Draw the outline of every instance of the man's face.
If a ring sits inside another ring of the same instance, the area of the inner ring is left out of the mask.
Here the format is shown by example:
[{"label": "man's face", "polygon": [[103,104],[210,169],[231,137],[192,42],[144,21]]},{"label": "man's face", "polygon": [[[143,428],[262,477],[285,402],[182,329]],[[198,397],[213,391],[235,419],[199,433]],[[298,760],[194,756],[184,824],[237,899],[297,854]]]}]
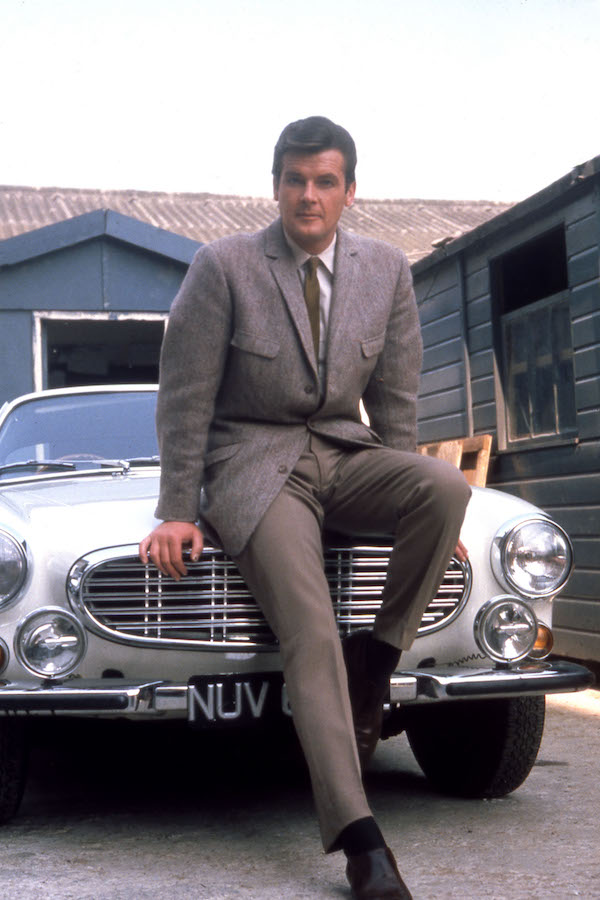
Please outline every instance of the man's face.
[{"label": "man's face", "polygon": [[354,181],[347,189],[345,183],[345,158],[337,148],[310,154],[297,153],[284,153],[281,174],[278,182],[274,178],[274,199],[278,202],[283,225],[290,237],[306,252],[314,255],[323,251],[332,242],[343,208],[352,206],[356,185]]}]

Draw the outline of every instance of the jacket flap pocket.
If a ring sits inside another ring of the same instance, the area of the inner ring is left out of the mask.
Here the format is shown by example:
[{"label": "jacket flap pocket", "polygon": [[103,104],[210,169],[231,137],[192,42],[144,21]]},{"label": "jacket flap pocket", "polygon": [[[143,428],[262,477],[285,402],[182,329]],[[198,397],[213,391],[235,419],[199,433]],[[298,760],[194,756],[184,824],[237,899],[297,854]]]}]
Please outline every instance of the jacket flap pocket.
[{"label": "jacket flap pocket", "polygon": [[217,447],[209,451],[205,455],[205,468],[207,468],[214,463],[228,459],[235,455],[238,451],[240,447],[240,443],[235,443]]},{"label": "jacket flap pocket", "polygon": [[367,358],[379,354],[383,349],[385,341],[385,333],[384,333],[375,337],[369,338],[361,341],[361,345],[363,356]]},{"label": "jacket flap pocket", "polygon": [[275,358],[279,352],[280,346],[279,342],[261,336],[255,335],[242,331],[236,329],[231,340],[231,345],[241,350],[268,358]]}]

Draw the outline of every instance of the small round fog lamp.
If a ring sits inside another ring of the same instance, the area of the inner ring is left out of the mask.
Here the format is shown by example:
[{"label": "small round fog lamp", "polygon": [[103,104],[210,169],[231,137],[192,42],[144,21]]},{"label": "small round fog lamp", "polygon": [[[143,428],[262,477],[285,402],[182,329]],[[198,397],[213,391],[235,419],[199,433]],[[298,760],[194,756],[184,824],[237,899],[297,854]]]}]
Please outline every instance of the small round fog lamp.
[{"label": "small round fog lamp", "polygon": [[520,599],[508,595],[504,595],[492,599],[479,610],[474,623],[474,635],[479,648],[492,659],[499,662],[516,662],[528,656],[535,644],[538,634],[538,622],[532,609]]},{"label": "small round fog lamp", "polygon": [[20,623],[15,636],[15,652],[21,663],[31,672],[45,678],[56,678],[63,677],[73,672],[84,656],[86,648],[86,637],[85,632],[78,619],[71,613],[59,608],[45,608],[32,613]]}]

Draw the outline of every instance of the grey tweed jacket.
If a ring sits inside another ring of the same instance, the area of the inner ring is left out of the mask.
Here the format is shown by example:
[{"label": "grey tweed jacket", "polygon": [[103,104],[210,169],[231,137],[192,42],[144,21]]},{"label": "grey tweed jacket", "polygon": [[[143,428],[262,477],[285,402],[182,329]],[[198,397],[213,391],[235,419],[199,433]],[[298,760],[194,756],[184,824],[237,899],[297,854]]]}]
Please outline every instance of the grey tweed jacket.
[{"label": "grey tweed jacket", "polygon": [[[157,422],[162,470],[157,519],[189,521],[198,520],[232,557],[240,553],[271,502],[278,494],[300,456],[311,432],[350,447],[385,445],[405,450],[416,449],[416,400],[422,353],[421,335],[408,262],[402,252],[386,244],[338,231],[328,337],[326,386],[321,397],[310,327],[297,269],[278,220],[262,232],[225,238],[199,248],[173,304],[162,350]],[[372,427],[362,423],[358,405],[362,397]]]}]

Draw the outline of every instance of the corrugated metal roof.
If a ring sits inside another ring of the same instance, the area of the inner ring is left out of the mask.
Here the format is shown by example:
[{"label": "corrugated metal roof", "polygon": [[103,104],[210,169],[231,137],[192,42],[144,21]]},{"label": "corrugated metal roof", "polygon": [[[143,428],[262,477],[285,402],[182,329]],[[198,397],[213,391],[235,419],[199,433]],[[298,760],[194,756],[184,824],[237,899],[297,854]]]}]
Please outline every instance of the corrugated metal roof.
[{"label": "corrugated metal roof", "polygon": [[[207,242],[232,233],[256,231],[270,223],[277,214],[277,205],[271,199],[197,193],[165,193],[128,190],[108,191],[84,189],[18,187],[0,187],[0,239],[4,239],[98,209],[109,209],[200,242]],[[387,241],[402,248],[412,262],[426,256],[441,242],[458,237],[510,208],[513,204],[484,201],[401,200],[373,200],[359,199],[343,215],[343,226],[349,231]]]}]

